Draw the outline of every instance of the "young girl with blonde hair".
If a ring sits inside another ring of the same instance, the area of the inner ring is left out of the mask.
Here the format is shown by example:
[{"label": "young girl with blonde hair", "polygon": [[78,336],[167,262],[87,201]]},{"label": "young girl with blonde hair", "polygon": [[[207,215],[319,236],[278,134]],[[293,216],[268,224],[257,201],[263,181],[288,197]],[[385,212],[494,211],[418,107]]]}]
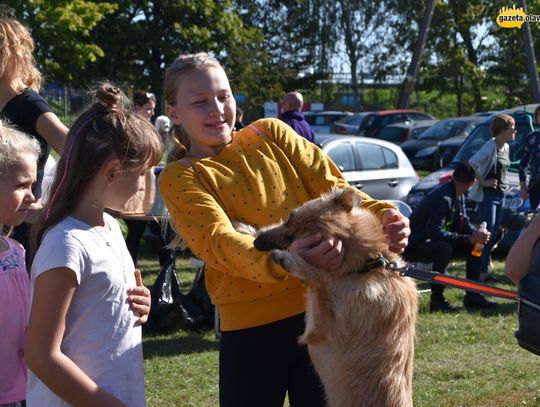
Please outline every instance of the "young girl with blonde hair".
[{"label": "young girl with blonde hair", "polygon": [[[172,137],[177,145],[171,156],[174,160],[164,169],[159,179],[159,186],[176,228],[191,250],[206,263],[206,284],[213,303],[219,306],[221,330],[220,349],[220,406],[225,407],[261,406],[282,407],[287,392],[290,406],[325,406],[321,385],[312,367],[306,347],[297,343],[304,329],[304,293],[301,282],[272,261],[270,253],[258,251],[253,245],[254,237],[237,232],[231,222],[235,220],[262,227],[286,218],[294,208],[334,187],[350,188],[335,165],[318,147],[298,135],[287,125],[276,119],[262,119],[234,133],[236,105],[225,71],[217,61],[203,52],[192,55],[181,55],[165,71],[165,93],[168,115],[174,124]],[[291,242],[289,250],[299,252],[305,260],[317,267],[333,269],[339,266],[343,258],[342,242],[322,238],[321,233]],[[374,200],[360,191],[356,191],[362,198],[362,205],[378,214],[384,225],[392,248],[399,253],[405,247],[409,232],[408,221],[390,204]]]},{"label": "young girl with blonde hair", "polygon": [[29,406],[56,406],[77,405],[100,406],[146,406],[140,324],[146,320],[149,309],[148,290],[142,286],[140,272],[136,270],[124,242],[118,222],[105,212],[106,208],[120,210],[128,199],[140,188],[142,175],[160,160],[163,150],[159,135],[149,122],[123,106],[123,93],[117,88],[104,83],[96,92],[97,102],[78,118],[68,135],[66,153],[61,157],[51,191],[51,196],[35,234],[36,252],[31,263],[32,303],[29,321],[26,358],[29,369],[27,400]]},{"label": "young girl with blonde hair", "polygon": [[25,263],[25,249],[16,241],[2,234],[2,227],[12,228],[23,222],[31,205],[35,200],[30,188],[36,180],[36,164],[39,153],[39,144],[32,138],[0,122],[0,324],[2,331],[0,338],[0,358],[2,365],[0,372],[0,406],[17,407],[25,399],[26,385],[26,365],[24,361],[24,346],[28,316],[30,283]]}]

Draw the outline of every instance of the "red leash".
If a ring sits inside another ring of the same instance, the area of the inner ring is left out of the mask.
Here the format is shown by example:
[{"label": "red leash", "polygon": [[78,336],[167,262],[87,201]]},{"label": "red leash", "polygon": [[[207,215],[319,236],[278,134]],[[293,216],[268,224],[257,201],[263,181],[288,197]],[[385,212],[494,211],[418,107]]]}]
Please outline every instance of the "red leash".
[{"label": "red leash", "polygon": [[499,288],[483,283],[467,279],[457,277],[432,271],[424,270],[420,269],[413,265],[407,265],[404,267],[400,268],[390,263],[390,269],[398,272],[402,275],[426,281],[437,284],[453,287],[485,295],[514,300],[519,300],[518,292]]}]

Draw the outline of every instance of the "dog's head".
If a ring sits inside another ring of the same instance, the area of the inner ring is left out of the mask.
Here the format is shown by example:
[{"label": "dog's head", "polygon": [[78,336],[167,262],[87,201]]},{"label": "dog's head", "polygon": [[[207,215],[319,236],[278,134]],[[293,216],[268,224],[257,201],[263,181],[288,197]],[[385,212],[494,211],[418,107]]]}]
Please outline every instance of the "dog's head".
[{"label": "dog's head", "polygon": [[320,232],[325,236],[336,236],[336,233],[340,234],[339,229],[340,221],[346,221],[347,216],[354,208],[359,206],[361,198],[351,190],[337,190],[337,189],[316,199],[308,201],[301,206],[292,210],[289,216],[285,221],[260,229],[254,242],[255,247],[260,250],[285,249],[296,239]]},{"label": "dog's head", "polygon": [[349,263],[346,258],[353,252],[361,250],[363,256],[350,256],[356,258],[363,257],[363,261],[372,256],[378,256],[387,250],[388,245],[383,233],[380,221],[369,211],[360,207],[361,199],[352,189],[334,189],[318,198],[307,202],[292,211],[289,216],[284,222],[261,229],[257,234],[254,244],[258,250],[286,249],[296,239],[320,232],[326,238],[331,237],[342,241],[345,252],[345,263]]}]

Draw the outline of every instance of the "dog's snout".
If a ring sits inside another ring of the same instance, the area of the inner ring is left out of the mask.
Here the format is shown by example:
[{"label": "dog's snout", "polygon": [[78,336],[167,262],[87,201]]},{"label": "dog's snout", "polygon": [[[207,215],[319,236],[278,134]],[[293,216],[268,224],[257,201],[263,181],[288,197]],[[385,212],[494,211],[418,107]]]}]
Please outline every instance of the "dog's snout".
[{"label": "dog's snout", "polygon": [[257,249],[262,251],[266,251],[270,250],[274,248],[270,240],[261,235],[257,237],[254,241],[254,245]]}]

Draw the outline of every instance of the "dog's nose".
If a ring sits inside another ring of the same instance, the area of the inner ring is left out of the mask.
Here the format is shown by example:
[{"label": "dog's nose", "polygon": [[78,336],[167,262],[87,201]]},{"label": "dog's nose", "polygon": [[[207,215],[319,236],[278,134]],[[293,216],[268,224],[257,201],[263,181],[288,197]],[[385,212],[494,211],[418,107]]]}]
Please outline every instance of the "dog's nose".
[{"label": "dog's nose", "polygon": [[264,239],[263,237],[259,236],[254,241],[254,245],[258,250],[265,251],[272,249],[270,242],[268,239]]}]

